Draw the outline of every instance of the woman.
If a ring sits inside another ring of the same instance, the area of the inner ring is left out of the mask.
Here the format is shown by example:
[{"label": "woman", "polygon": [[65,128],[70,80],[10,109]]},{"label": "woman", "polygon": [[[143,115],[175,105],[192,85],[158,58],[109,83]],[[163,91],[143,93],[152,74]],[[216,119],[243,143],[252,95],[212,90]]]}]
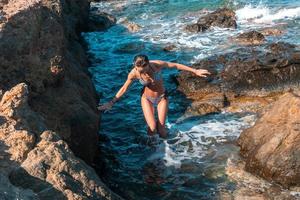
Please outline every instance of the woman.
[{"label": "woman", "polygon": [[[165,126],[165,122],[168,110],[168,97],[167,92],[164,87],[161,72],[162,68],[176,68],[179,70],[183,70],[192,72],[201,77],[205,77],[210,74],[207,70],[201,69],[194,69],[190,67],[177,63],[161,61],[161,60],[149,60],[146,55],[138,55],[134,57],[133,64],[133,69],[129,72],[127,80],[117,93],[113,99],[109,102],[105,104],[98,107],[99,110],[106,110],[110,109],[115,102],[119,100],[122,95],[126,92],[133,80],[139,79],[140,83],[144,86],[141,95],[141,104],[145,119],[147,123],[148,127],[147,133],[152,136],[156,133],[156,129],[161,137],[166,138],[167,132]],[[156,122],[155,115],[155,105],[157,105],[158,119]]]}]

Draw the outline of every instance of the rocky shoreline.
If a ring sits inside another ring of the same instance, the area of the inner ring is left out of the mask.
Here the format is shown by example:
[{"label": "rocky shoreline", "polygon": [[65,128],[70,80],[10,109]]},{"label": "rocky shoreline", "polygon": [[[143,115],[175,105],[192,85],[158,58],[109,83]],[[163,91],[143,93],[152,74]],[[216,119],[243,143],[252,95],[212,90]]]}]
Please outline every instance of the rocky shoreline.
[{"label": "rocky shoreline", "polygon": [[[298,126],[300,122],[299,107],[300,48],[294,45],[282,42],[268,43],[265,37],[284,34],[282,30],[268,28],[268,30],[252,31],[241,34],[235,38],[228,38],[233,42],[237,43],[241,46],[231,52],[209,57],[193,65],[194,68],[204,68],[212,72],[212,76],[206,79],[200,79],[188,72],[181,72],[177,77],[178,89],[186,95],[193,102],[186,112],[186,116],[203,115],[225,111],[232,112],[253,112],[258,114],[258,119],[254,126],[242,132],[237,143],[241,147],[240,154],[228,160],[227,175],[237,183],[237,187],[233,193],[220,192],[220,199],[239,199],[243,198],[258,199],[298,199],[300,182],[299,175],[299,135],[300,131]],[[198,26],[207,27],[211,24],[216,24],[221,27],[228,27],[228,19],[233,25],[234,15],[227,9],[225,13],[219,12],[224,10],[220,9],[215,12],[209,14],[198,20],[198,24],[188,26],[195,27],[198,31],[203,29]],[[205,27],[205,32],[210,30]],[[229,14],[233,18],[228,18]]]},{"label": "rocky shoreline", "polygon": [[87,23],[89,19],[89,2],[85,0],[76,1],[44,0],[31,0],[27,1],[5,0],[0,2],[1,15],[0,28],[0,67],[1,71],[0,80],[1,91],[0,116],[1,121],[0,130],[0,157],[0,197],[6,199],[121,199],[118,195],[114,194],[100,179],[93,168],[88,165],[93,165],[95,157],[98,153],[98,145],[99,113],[96,108],[98,97],[87,70],[88,62],[81,40],[80,32],[88,30]]}]

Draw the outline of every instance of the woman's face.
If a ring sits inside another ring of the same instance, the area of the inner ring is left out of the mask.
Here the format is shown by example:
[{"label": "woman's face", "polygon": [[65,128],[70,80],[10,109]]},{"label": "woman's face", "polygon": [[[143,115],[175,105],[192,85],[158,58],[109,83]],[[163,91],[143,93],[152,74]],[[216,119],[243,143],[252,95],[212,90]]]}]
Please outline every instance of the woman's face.
[{"label": "woman's face", "polygon": [[138,71],[140,73],[144,73],[148,72],[149,68],[149,63],[146,64],[142,66],[135,66],[135,67]]}]

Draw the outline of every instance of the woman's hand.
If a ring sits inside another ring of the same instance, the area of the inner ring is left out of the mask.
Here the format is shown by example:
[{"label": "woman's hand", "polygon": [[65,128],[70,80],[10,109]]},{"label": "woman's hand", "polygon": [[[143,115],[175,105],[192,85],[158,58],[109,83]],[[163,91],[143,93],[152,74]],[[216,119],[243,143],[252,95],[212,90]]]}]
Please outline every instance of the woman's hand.
[{"label": "woman's hand", "polygon": [[113,101],[112,103],[111,101],[107,103],[102,105],[103,104],[99,104],[99,106],[97,108],[98,110],[103,111],[103,109],[105,113],[106,112],[111,109],[112,105],[113,107]]},{"label": "woman's hand", "polygon": [[194,72],[195,74],[201,77],[208,77],[206,76],[211,74],[208,70],[204,69],[195,69]]}]

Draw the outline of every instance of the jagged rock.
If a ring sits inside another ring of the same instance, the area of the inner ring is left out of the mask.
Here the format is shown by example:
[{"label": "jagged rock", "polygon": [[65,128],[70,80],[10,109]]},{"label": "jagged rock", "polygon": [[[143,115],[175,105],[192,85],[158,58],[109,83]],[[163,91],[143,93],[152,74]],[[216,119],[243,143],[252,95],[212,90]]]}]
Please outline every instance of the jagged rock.
[{"label": "jagged rock", "polygon": [[211,27],[214,26],[225,28],[237,28],[237,26],[235,14],[233,10],[226,8],[221,8],[200,18],[199,19],[196,24],[187,25],[185,29],[191,32],[203,32],[207,30]]},{"label": "jagged rock", "polygon": [[[274,91],[283,91],[285,87],[288,87],[294,84],[296,85],[299,79],[300,73],[299,62],[300,60],[294,59],[294,55],[298,54],[300,52],[294,48],[290,47],[287,43],[286,45],[280,45],[282,47],[271,50],[274,52],[254,51],[244,49],[243,51],[237,59],[233,59],[226,63],[226,66],[225,66],[221,76],[224,89],[236,91],[234,92],[239,93],[245,93],[257,90],[257,93],[266,93]],[[279,44],[271,44],[270,47],[274,46],[278,46]]]},{"label": "jagged rock", "polygon": [[[80,43],[80,31],[87,30],[89,7],[89,2],[85,0],[72,1],[68,0],[63,1],[57,0],[10,0],[1,2],[2,11],[0,15],[4,20],[0,24],[0,95],[1,99],[0,104],[0,199],[121,199],[105,186],[92,168],[88,166],[85,162],[92,164],[98,148],[98,136],[99,114],[96,108],[98,97],[88,74],[87,66],[88,64],[84,49]],[[7,92],[3,96],[3,90]],[[83,159],[76,158],[75,155]]]},{"label": "jagged rock", "polygon": [[265,38],[263,34],[259,32],[255,31],[251,31],[249,32],[243,33],[239,35],[235,38],[235,42],[236,40],[239,44],[248,45],[256,45],[261,44],[265,42]]},{"label": "jagged rock", "polygon": [[34,191],[38,195],[40,199],[103,199],[101,198],[110,199],[122,199],[111,193],[109,189],[101,182],[94,170],[81,160],[76,158],[68,146],[56,133],[50,131],[46,131],[41,134],[41,140],[32,151],[29,152],[26,159],[19,168],[17,168],[10,173],[10,179],[13,184],[20,187],[30,189]]},{"label": "jagged rock", "polygon": [[0,102],[0,199],[14,199],[18,198],[27,199],[106,199],[122,199],[110,191],[101,181],[94,170],[73,154],[67,143],[63,141],[59,135],[54,132],[48,130],[42,119],[36,112],[32,111],[28,103],[28,88],[26,84],[20,83],[4,94]]},{"label": "jagged rock", "polygon": [[300,162],[299,158],[300,146],[300,97],[291,93],[287,93],[267,108],[264,111],[253,127],[243,131],[238,140],[238,143],[241,148],[241,155],[246,159],[246,170],[265,178],[265,179],[279,183],[286,187],[295,186],[300,186]]},{"label": "jagged rock", "polygon": [[97,149],[99,118],[99,114],[96,108],[98,98],[91,80],[89,78],[87,69],[88,63],[82,46],[78,43],[79,39],[79,31],[87,29],[87,24],[89,9],[89,2],[84,0],[74,1],[67,0],[63,2],[59,0],[50,1],[46,0],[31,0],[27,1],[7,1],[3,6],[3,12],[8,20],[1,25],[0,33],[1,37],[0,42],[0,89],[7,90],[21,82],[27,83],[29,92],[29,106],[43,117],[46,125],[52,130],[58,133],[69,145],[75,154],[89,163],[92,162]]},{"label": "jagged rock", "polygon": [[[189,72],[181,72],[177,78],[179,84],[178,89],[182,92],[189,98],[199,103],[193,103],[192,105],[204,106],[207,112],[214,112],[219,110],[238,111],[258,111],[265,106],[274,101],[285,92],[298,87],[300,74],[300,52],[292,45],[285,43],[274,43],[266,46],[266,50],[258,50],[244,47],[233,52],[222,55],[215,55],[196,63],[191,67],[208,69],[213,74],[206,78],[200,78]],[[197,106],[196,108],[191,110],[197,110]],[[205,114],[206,112],[199,112]]]}]

